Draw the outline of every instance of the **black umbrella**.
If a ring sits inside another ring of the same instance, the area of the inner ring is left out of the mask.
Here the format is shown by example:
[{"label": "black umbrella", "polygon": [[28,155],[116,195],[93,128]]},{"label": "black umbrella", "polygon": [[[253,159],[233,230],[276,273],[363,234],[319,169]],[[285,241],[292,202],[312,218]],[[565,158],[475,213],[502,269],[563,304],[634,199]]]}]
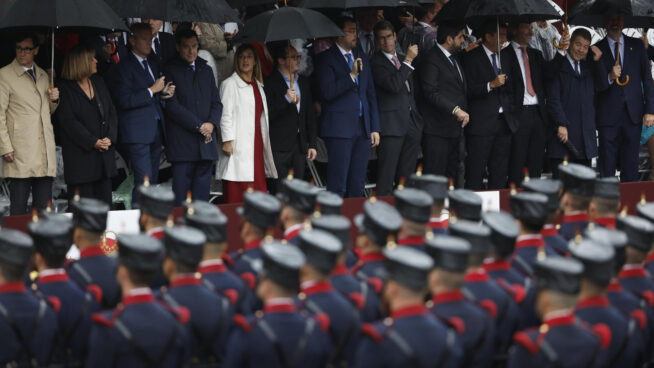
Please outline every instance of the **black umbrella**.
[{"label": "black umbrella", "polygon": [[581,25],[591,27],[604,27],[605,20],[606,16],[613,15],[624,16],[624,26],[627,28],[649,28],[654,27],[654,0],[582,0],[573,7],[570,12],[569,19],[569,24]]},{"label": "black umbrella", "polygon": [[240,8],[246,6],[267,5],[273,4],[277,2],[276,0],[227,0],[227,3],[234,8]]},{"label": "black umbrella", "polygon": [[[103,0],[5,0],[0,2],[0,28],[47,27],[52,29],[52,67],[54,71],[54,31],[61,28],[72,29],[83,29],[88,28],[106,30],[126,30],[126,26],[119,17]],[[54,84],[52,73],[51,84]]]},{"label": "black umbrella", "polygon": [[230,22],[239,22],[238,13],[224,0],[105,0],[121,17],[130,18],[139,18],[156,19],[177,22],[203,22],[215,24],[220,24]]},{"label": "black umbrella", "polygon": [[301,6],[305,8],[322,9],[332,8],[337,9],[344,9],[363,8],[372,7],[376,8],[385,7],[394,7],[413,6],[417,4],[418,0],[304,0]]}]

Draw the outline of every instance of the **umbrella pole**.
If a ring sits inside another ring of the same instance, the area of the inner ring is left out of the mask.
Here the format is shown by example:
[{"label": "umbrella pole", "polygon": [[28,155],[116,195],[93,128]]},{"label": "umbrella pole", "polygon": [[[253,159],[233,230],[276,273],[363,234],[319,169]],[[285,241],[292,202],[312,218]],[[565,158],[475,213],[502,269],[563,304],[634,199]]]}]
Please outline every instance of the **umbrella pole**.
[{"label": "umbrella pole", "polygon": [[[621,83],[620,78],[616,78],[616,84],[622,87],[626,86],[629,82],[630,78],[628,74],[625,74],[625,81]],[[616,60],[616,64],[614,65],[620,65],[620,38],[618,38],[617,43]]]},{"label": "umbrella pole", "polygon": [[[288,67],[290,82],[290,88],[293,89],[294,87],[294,74],[292,68],[291,60],[287,57]],[[292,102],[292,103],[297,105],[299,103],[299,99],[297,94],[295,98]],[[290,48],[291,46],[291,42],[292,41],[288,40],[288,48]],[[288,54],[288,49],[287,50],[287,56]]]},{"label": "umbrella pole", "polygon": [[500,58],[501,53],[500,34],[499,28],[500,30],[499,21],[499,15],[497,18],[497,29],[496,27],[497,34],[496,32],[497,40],[497,58],[498,70],[498,74],[502,74],[501,57]]},{"label": "umbrella pole", "polygon": [[51,36],[51,81],[50,88],[53,89],[54,87],[54,63],[55,43],[55,31],[53,26]]}]

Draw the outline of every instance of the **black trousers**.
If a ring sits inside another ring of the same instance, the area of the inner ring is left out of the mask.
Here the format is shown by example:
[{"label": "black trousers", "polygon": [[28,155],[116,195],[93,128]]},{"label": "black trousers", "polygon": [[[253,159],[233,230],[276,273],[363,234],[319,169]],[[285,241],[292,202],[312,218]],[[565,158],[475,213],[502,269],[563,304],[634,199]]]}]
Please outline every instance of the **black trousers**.
[{"label": "black trousers", "polygon": [[546,138],[550,132],[545,132],[546,123],[541,117],[538,104],[531,106],[525,106],[518,120],[519,124],[518,129],[513,136],[511,146],[511,154],[509,170],[509,182],[512,182],[519,186],[523,180],[524,176],[524,167],[528,168],[529,174],[531,178],[539,178],[542,173]]},{"label": "black trousers", "polygon": [[424,134],[423,141],[423,149],[424,173],[445,176],[449,178],[455,179],[457,174],[457,170],[459,166],[459,149],[460,137],[449,138],[428,134]]},{"label": "black trousers", "polygon": [[484,136],[466,135],[467,155],[465,165],[465,188],[472,190],[483,190],[483,178],[488,171],[488,189],[493,190],[506,188],[508,175],[509,163],[509,158],[511,150],[511,132],[506,125],[503,117],[501,117],[501,130],[494,135]]},{"label": "black trousers", "polygon": [[382,136],[380,144],[377,149],[378,163],[378,172],[377,185],[376,187],[378,196],[389,196],[393,194],[394,183],[398,183],[401,178],[407,178],[415,171],[420,150],[420,135],[410,132],[403,136]]},{"label": "black trousers", "polygon": [[73,200],[76,190],[79,191],[80,197],[87,198],[92,198],[100,200],[106,203],[111,207],[112,203],[112,181],[109,177],[105,179],[101,179],[93,182],[77,184],[69,184],[67,192],[69,203]]},{"label": "black trousers", "polygon": [[29,195],[32,194],[32,207],[41,210],[45,209],[48,201],[52,199],[52,191],[53,177],[37,177],[35,178],[11,178],[9,186],[10,192],[10,215],[21,215],[28,214],[30,211],[27,206]]},{"label": "black trousers", "polygon": [[287,178],[290,169],[293,169],[295,178],[304,179],[306,164],[306,155],[300,148],[299,142],[296,139],[296,143],[291,151],[273,151],[273,160],[277,171],[278,177],[273,186],[269,188],[270,192],[273,194],[280,192],[282,189],[282,180]]}]

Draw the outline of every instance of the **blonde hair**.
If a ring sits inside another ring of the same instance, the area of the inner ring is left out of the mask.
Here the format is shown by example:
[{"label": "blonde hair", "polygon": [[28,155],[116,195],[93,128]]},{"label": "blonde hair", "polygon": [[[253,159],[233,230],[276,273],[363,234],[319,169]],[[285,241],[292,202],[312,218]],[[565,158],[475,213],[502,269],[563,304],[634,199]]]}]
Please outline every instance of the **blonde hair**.
[{"label": "blonde hair", "polygon": [[90,77],[93,73],[93,60],[96,53],[91,49],[79,46],[75,46],[67,54],[63,64],[62,73],[62,78],[68,80],[80,81],[82,79]]},{"label": "blonde hair", "polygon": [[234,57],[234,69],[239,76],[242,74],[239,64],[239,56],[245,52],[245,51],[250,50],[253,52],[255,63],[253,72],[253,76],[259,83],[263,83],[263,79],[260,61],[256,50],[254,46],[250,44],[241,44],[236,51]]}]

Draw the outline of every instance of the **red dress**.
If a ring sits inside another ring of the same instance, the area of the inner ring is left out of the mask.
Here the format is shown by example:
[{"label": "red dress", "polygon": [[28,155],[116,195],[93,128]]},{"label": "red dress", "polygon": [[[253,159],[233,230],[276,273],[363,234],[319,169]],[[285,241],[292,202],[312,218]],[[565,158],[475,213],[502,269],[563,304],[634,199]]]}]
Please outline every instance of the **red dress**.
[{"label": "red dress", "polygon": [[255,99],[255,114],[254,127],[255,132],[253,148],[254,150],[254,182],[238,182],[223,180],[223,196],[226,203],[238,203],[243,202],[243,193],[251,187],[258,191],[267,192],[263,147],[263,140],[261,130],[261,118],[263,111],[263,100],[258,87],[256,80],[247,83],[252,86]]}]

